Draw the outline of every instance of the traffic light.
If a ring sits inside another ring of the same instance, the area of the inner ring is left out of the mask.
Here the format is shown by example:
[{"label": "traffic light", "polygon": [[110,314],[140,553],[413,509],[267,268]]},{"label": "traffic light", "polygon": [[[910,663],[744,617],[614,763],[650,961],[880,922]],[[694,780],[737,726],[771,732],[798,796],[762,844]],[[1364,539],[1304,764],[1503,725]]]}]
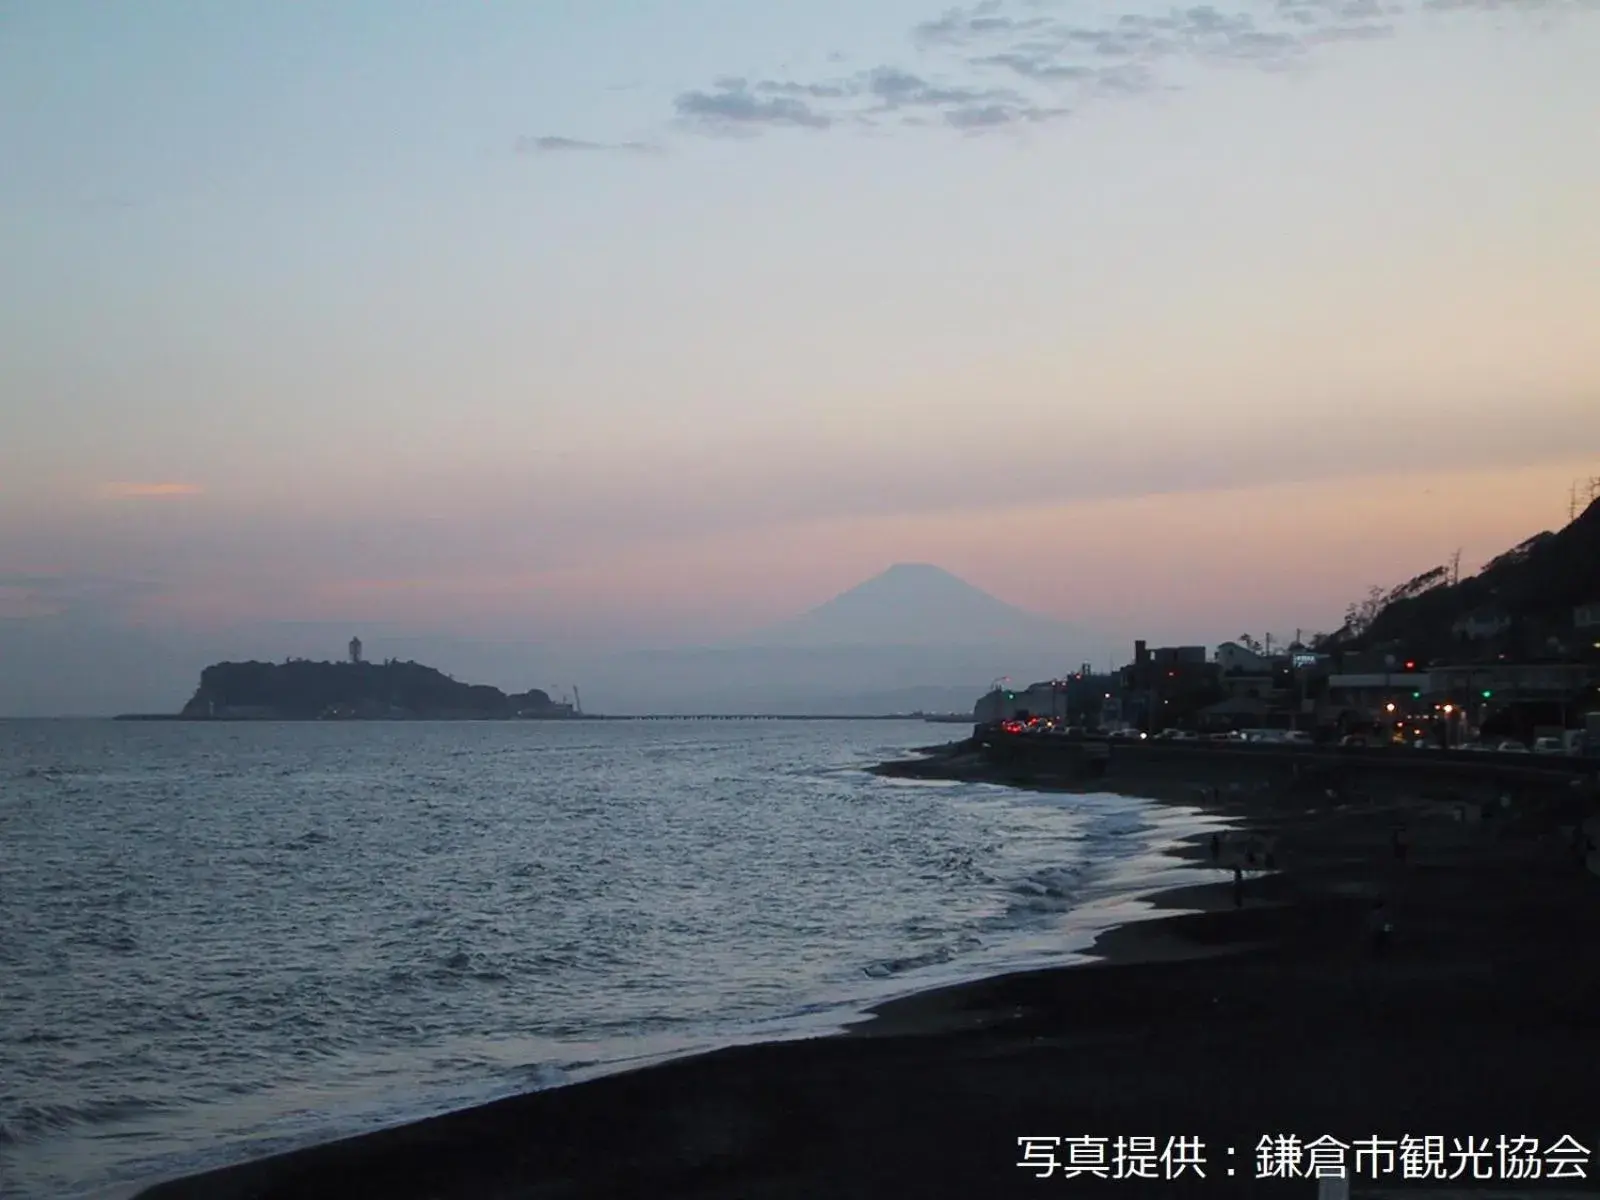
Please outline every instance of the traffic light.
[{"label": "traffic light", "polygon": [[1420,691],[1413,691],[1412,696],[1413,699],[1420,699],[1421,695]]},{"label": "traffic light", "polygon": [[1487,699],[1492,698],[1492,690],[1484,689],[1481,694],[1482,698]]}]

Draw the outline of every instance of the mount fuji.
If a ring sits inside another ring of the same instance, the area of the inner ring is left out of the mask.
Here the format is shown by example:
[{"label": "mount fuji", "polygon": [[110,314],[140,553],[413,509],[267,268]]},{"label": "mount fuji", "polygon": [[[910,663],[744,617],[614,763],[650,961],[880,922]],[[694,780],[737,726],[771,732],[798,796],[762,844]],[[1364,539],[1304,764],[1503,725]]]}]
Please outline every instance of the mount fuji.
[{"label": "mount fuji", "polygon": [[1008,604],[937,566],[903,562],[798,615],[743,635],[696,647],[637,651],[584,667],[584,698],[596,712],[707,712],[831,714],[967,710],[997,676],[1034,681],[1105,658],[1111,641],[1099,634]]},{"label": "mount fuji", "polygon": [[1102,639],[1072,625],[1010,605],[938,566],[922,563],[900,563],[814,608],[751,635],[745,644],[784,648],[887,647],[911,646],[933,648],[996,646],[1048,648],[1068,658],[1078,648]]}]

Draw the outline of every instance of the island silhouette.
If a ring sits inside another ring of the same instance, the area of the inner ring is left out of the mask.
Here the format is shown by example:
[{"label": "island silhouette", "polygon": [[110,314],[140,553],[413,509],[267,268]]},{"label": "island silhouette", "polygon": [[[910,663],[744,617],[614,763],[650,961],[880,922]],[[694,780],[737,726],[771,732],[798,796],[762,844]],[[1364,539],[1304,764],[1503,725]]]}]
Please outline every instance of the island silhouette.
[{"label": "island silhouette", "polygon": [[534,688],[510,695],[493,686],[460,682],[438,669],[412,661],[388,660],[377,664],[362,659],[360,639],[351,639],[348,661],[332,662],[290,658],[281,663],[254,661],[216,663],[203,669],[197,689],[177,717],[192,720],[439,719],[553,719],[579,716],[572,704],[554,701],[545,690]]}]

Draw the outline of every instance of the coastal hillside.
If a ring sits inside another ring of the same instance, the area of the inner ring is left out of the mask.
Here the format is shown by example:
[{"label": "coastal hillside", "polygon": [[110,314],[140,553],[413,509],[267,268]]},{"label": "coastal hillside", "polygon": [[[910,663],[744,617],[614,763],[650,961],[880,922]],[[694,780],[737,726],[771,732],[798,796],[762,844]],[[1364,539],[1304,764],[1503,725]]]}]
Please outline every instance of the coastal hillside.
[{"label": "coastal hillside", "polygon": [[204,668],[198,687],[180,715],[193,719],[444,718],[497,719],[570,715],[569,707],[555,703],[540,688],[509,695],[492,686],[462,683],[434,668],[413,662],[326,662],[291,660],[284,662],[223,662]]},{"label": "coastal hillside", "polygon": [[1540,656],[1574,639],[1574,609],[1600,600],[1600,500],[1596,500],[1563,529],[1538,533],[1497,556],[1475,575],[1453,581],[1451,568],[1440,565],[1385,593],[1376,587],[1365,601],[1350,606],[1345,627],[1328,639],[1330,649],[1364,649],[1398,644],[1418,656],[1433,657],[1460,653],[1464,643],[1471,643],[1487,654],[1505,653]]}]

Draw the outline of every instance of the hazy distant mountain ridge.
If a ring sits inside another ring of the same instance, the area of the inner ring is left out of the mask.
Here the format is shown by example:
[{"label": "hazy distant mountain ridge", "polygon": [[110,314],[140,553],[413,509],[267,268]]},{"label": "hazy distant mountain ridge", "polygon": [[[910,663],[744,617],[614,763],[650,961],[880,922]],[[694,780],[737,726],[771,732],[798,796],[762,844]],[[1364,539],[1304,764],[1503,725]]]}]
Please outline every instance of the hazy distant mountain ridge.
[{"label": "hazy distant mountain ridge", "polygon": [[1084,639],[1084,632],[1069,624],[1010,605],[937,566],[921,563],[900,563],[801,615],[770,626],[743,640],[751,646],[797,648],[920,646],[943,648],[982,645],[1057,646],[1065,657]]},{"label": "hazy distant mountain ridge", "polygon": [[[992,679],[1003,675],[1030,681],[1106,658],[1107,638],[1007,604],[934,565],[899,564],[807,612],[752,635],[708,647],[646,650],[424,635],[376,622],[360,626],[367,642],[389,658],[441,663],[459,677],[492,680],[508,702],[518,693],[537,709],[571,684],[559,683],[543,693],[517,691],[528,678],[579,682],[588,710],[601,713],[772,712],[849,713],[967,708]],[[62,712],[171,711],[191,693],[190,712],[240,709],[313,717],[325,711],[499,712],[503,703],[488,692],[459,693],[432,680],[383,677],[382,688],[346,690],[356,675],[300,676],[263,668],[278,657],[342,648],[350,626],[343,622],[242,625],[201,641],[59,621],[0,623],[0,655],[18,678],[45,679],[54,688],[23,695],[7,687],[14,673],[0,670],[0,711],[36,716]],[[259,660],[223,678],[215,673],[197,690],[193,681],[207,664]]]},{"label": "hazy distant mountain ridge", "polygon": [[823,713],[966,710],[993,678],[1004,675],[1033,680],[1105,657],[1105,638],[1006,603],[935,565],[904,562],[795,617],[721,645],[633,654],[601,673],[590,668],[584,684],[598,711],[697,711]]}]

